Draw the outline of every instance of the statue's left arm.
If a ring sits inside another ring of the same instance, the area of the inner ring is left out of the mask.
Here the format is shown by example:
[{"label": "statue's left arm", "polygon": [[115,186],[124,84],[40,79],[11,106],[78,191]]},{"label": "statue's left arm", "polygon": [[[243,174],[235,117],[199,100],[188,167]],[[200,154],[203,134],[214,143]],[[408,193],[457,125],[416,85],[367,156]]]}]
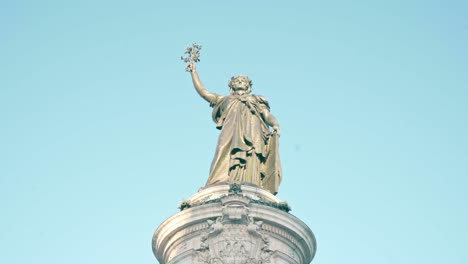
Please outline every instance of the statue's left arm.
[{"label": "statue's left arm", "polygon": [[255,95],[254,96],[255,98],[261,107],[258,108],[258,112],[260,113],[261,117],[266,124],[270,127],[272,128],[273,132],[280,136],[281,132],[280,131],[280,127],[278,122],[274,115],[270,113],[270,107],[268,102],[263,96]]},{"label": "statue's left arm", "polygon": [[279,137],[281,135],[279,124],[277,120],[274,116],[274,115],[270,113],[269,109],[265,108],[265,110],[264,108],[261,114],[266,124],[272,127],[273,132],[275,132]]}]

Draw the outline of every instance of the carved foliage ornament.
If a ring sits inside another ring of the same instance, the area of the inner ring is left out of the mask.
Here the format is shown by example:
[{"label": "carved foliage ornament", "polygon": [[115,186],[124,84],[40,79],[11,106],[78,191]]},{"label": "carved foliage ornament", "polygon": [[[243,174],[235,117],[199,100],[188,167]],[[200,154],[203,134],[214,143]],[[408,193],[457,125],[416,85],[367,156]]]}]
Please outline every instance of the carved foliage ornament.
[{"label": "carved foliage ornament", "polygon": [[267,201],[267,199],[261,197],[261,195],[259,199],[252,199],[252,198],[242,194],[241,184],[234,183],[230,185],[229,192],[228,194],[218,198],[210,199],[210,196],[206,197],[204,200],[192,203],[191,201],[187,200],[183,200],[179,206],[180,211],[191,208],[197,206],[207,204],[218,203],[220,202],[224,204],[229,200],[238,200],[240,196],[241,198],[247,201],[243,202],[246,204],[252,203],[269,206],[286,212],[290,212],[291,208],[287,202],[274,203],[274,202]]}]

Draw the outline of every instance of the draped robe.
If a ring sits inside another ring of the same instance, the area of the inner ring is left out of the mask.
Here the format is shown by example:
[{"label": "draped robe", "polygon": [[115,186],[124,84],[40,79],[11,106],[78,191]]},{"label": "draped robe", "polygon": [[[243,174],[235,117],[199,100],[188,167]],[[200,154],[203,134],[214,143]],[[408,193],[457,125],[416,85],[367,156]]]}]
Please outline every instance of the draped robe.
[{"label": "draped robe", "polygon": [[218,141],[215,154],[210,171],[210,175],[206,184],[208,186],[213,184],[226,182],[247,183],[253,184],[265,188],[276,195],[282,175],[278,149],[278,136],[274,133],[270,133],[270,130],[261,113],[266,110],[269,111],[269,105],[265,98],[257,95],[244,94],[240,95],[217,96],[211,103],[213,110],[212,116],[217,128],[221,130]]}]

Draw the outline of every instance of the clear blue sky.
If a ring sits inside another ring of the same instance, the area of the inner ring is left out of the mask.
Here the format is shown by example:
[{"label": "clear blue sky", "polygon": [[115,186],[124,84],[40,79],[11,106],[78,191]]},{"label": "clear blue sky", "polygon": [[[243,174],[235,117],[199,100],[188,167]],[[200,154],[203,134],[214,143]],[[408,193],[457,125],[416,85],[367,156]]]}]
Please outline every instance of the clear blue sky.
[{"label": "clear blue sky", "polygon": [[211,120],[211,109],[196,93],[180,59],[186,45],[196,41],[203,46],[198,72],[208,89],[221,94],[228,93],[227,82],[232,75],[247,74],[254,82],[254,92],[267,98],[282,127],[281,150],[284,178],[278,197],[290,203],[294,214],[307,223],[316,234],[318,247],[315,264],[415,264],[468,264],[468,205],[468,2],[443,0],[345,1],[71,1],[39,1],[3,0],[0,4],[0,204],[1,211],[0,263],[38,263],[98,264],[157,263],[151,251],[151,237],[158,225],[176,211],[180,201],[194,194],[206,181],[218,134]]}]

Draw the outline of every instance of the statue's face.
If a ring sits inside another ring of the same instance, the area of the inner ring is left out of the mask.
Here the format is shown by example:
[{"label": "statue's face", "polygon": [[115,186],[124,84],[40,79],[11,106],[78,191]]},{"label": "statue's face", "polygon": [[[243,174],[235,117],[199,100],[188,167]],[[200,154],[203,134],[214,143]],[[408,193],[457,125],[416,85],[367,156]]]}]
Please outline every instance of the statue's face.
[{"label": "statue's face", "polygon": [[246,79],[242,78],[236,78],[232,83],[232,88],[235,92],[236,91],[240,90],[247,91],[249,87],[249,83]]}]

